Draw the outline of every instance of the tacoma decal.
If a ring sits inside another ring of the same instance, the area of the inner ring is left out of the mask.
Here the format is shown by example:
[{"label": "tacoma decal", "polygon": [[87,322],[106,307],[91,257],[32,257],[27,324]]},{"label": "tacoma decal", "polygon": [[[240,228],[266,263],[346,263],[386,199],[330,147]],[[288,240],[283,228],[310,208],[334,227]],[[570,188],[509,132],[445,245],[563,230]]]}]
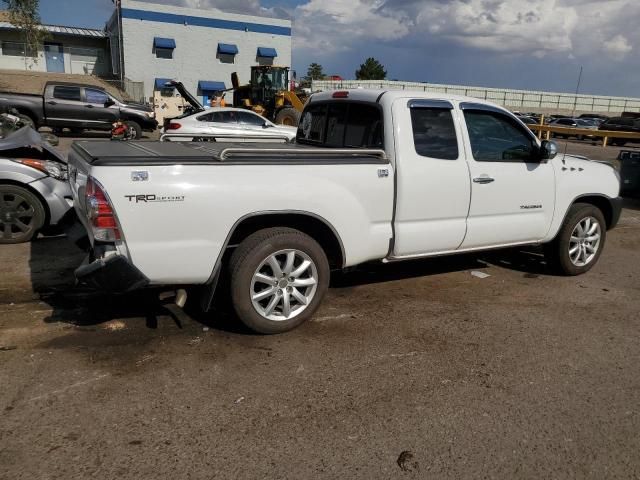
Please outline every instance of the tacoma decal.
[{"label": "tacoma decal", "polygon": [[523,209],[541,209],[543,205],[539,204],[534,204],[532,205],[521,205],[520,208]]}]

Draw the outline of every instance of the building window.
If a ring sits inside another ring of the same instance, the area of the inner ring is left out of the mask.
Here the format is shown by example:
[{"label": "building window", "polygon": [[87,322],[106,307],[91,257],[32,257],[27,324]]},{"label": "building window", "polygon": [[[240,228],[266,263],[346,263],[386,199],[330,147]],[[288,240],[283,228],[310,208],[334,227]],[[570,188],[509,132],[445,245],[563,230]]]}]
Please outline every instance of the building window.
[{"label": "building window", "polygon": [[227,64],[234,64],[235,62],[235,55],[219,53],[216,55],[220,63]]},{"label": "building window", "polygon": [[155,50],[156,58],[168,59],[172,59],[173,57],[173,49],[163,48],[156,48]]},{"label": "building window", "polygon": [[237,55],[239,51],[237,45],[235,44],[218,43],[217,50],[217,57],[220,63],[231,64],[235,64],[235,55]]},{"label": "building window", "polygon": [[174,39],[170,38],[154,37],[153,45],[156,58],[171,59],[173,58],[173,51],[176,47],[176,43]]},{"label": "building window", "polygon": [[26,49],[25,43],[17,42],[2,42],[2,54],[6,56],[32,57],[36,57],[38,52],[34,49]]}]

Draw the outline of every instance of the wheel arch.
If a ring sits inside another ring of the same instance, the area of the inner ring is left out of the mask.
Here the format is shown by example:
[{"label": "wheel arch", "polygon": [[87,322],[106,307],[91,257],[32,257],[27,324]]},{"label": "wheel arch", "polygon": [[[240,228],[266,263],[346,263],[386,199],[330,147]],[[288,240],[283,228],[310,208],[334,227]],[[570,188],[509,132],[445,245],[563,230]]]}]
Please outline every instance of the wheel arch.
[{"label": "wheel arch", "polygon": [[[570,207],[577,203],[583,203],[593,205],[601,211],[605,219],[607,230],[613,227],[614,221],[614,208],[612,204],[612,200],[607,196],[599,194],[586,194],[578,197],[571,202]],[[565,220],[568,213],[568,208],[565,214]]]},{"label": "wheel arch", "polygon": [[267,211],[249,214],[242,217],[233,226],[221,253],[240,244],[245,238],[259,230],[275,227],[287,227],[296,229],[308,235],[319,243],[327,255],[331,268],[343,268],[346,258],[343,243],[335,228],[324,218],[311,212],[301,211]]}]

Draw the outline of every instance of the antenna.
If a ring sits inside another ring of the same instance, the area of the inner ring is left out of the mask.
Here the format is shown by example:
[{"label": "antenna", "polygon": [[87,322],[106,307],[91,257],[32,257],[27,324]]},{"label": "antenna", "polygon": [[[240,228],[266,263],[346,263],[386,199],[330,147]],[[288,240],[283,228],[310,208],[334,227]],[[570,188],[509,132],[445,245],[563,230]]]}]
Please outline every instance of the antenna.
[{"label": "antenna", "polygon": [[[580,66],[580,69],[576,87],[574,99],[574,104],[571,117],[575,117],[575,114],[577,106],[577,96],[579,92],[580,85],[583,72],[583,66]],[[568,141],[565,140],[565,146],[562,159],[563,165],[567,162],[565,162],[565,158],[567,151],[568,145]]]}]

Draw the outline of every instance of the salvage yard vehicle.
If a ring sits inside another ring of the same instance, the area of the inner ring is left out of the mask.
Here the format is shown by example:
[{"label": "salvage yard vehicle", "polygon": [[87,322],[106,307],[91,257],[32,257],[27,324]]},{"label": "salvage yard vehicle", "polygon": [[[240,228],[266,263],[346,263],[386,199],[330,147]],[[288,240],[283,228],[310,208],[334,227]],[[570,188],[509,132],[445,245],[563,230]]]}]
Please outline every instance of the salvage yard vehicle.
[{"label": "salvage yard vehicle", "polygon": [[248,134],[257,138],[272,139],[280,139],[285,138],[290,141],[296,137],[297,127],[274,124],[262,116],[249,110],[229,107],[213,107],[188,115],[167,122],[162,131],[165,136],[176,135],[168,138],[173,141],[181,140],[186,141],[200,141],[208,139],[216,141],[214,135],[222,135],[226,137],[237,136],[239,140]]},{"label": "salvage yard vehicle", "polygon": [[29,241],[39,232],[56,226],[73,213],[71,191],[67,178],[67,167],[65,158],[58,152],[35,131],[27,126],[15,131],[3,131],[0,140],[0,244],[20,243]]},{"label": "salvage yard vehicle", "polygon": [[[636,119],[631,117],[612,117],[600,124],[599,129],[601,130],[623,132],[640,133],[640,119]],[[630,138],[610,138],[611,145],[615,145],[623,146],[628,142],[632,141]]]},{"label": "salvage yard vehicle", "polygon": [[371,261],[391,262],[522,245],[544,245],[548,261],[564,274],[575,275],[589,271],[601,255],[608,230],[618,223],[621,207],[619,175],[610,165],[568,155],[556,157],[556,144],[540,140],[508,110],[478,99],[432,93],[403,91],[350,90],[318,93],[309,99],[299,123],[296,144],[271,145],[177,142],[117,142],[79,141],[74,144],[69,158],[74,205],[92,241],[91,262],[77,269],[76,278],[98,288],[121,292],[149,285],[199,286],[201,306],[209,310],[218,279],[223,275],[228,278],[233,306],[241,322],[257,332],[274,333],[290,330],[311,317],[327,291],[331,269],[340,269]]},{"label": "salvage yard vehicle", "polygon": [[113,123],[120,118],[129,128],[133,138],[140,138],[143,131],[154,131],[158,126],[153,110],[147,105],[126,102],[95,86],[57,82],[47,82],[42,94],[38,95],[17,93],[0,93],[0,106],[15,108],[31,125],[35,129],[45,126],[52,127],[54,132],[59,131],[66,127],[71,129],[73,133],[78,133],[85,129],[100,130],[111,130]]},{"label": "salvage yard vehicle", "polygon": [[[580,118],[559,118],[549,122],[549,127],[556,127],[580,129],[598,130],[598,125],[586,119]],[[583,140],[587,138],[593,139],[595,137],[592,135],[581,133],[582,134],[571,135],[567,133],[559,133],[553,132],[551,136],[557,137],[568,138],[571,136],[575,136],[579,140]]]}]

